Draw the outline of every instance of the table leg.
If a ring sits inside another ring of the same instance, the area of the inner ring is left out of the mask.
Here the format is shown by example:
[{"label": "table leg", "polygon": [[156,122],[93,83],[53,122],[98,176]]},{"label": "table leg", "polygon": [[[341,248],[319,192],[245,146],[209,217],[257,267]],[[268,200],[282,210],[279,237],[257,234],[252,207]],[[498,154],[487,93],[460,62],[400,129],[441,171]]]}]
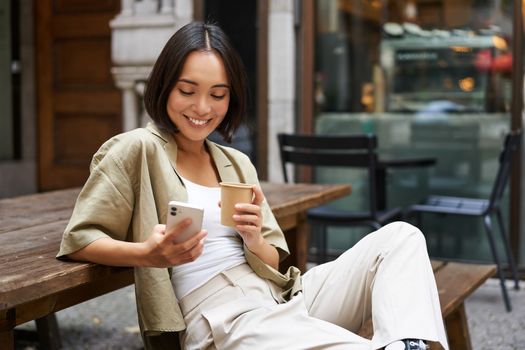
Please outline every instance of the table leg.
[{"label": "table leg", "polygon": [[468,326],[467,319],[465,311],[464,302],[460,306],[445,318],[445,323],[449,344],[450,350],[472,350],[472,348]]},{"label": "table leg", "polygon": [[291,254],[280,264],[280,271],[285,273],[289,266],[295,266],[303,272],[306,272],[306,266],[308,249],[309,233],[307,221],[305,213],[298,213],[293,220],[294,224],[287,228],[285,224],[283,228],[285,231],[285,237]]},{"label": "table leg", "polygon": [[10,309],[6,311],[0,311],[0,344],[2,345],[2,349],[10,350],[14,350],[14,334],[15,320],[16,314],[14,309]]},{"label": "table leg", "polygon": [[36,320],[37,331],[38,335],[39,343],[43,349],[53,350],[61,348],[61,341],[60,337],[58,324],[55,313],[52,313]]}]

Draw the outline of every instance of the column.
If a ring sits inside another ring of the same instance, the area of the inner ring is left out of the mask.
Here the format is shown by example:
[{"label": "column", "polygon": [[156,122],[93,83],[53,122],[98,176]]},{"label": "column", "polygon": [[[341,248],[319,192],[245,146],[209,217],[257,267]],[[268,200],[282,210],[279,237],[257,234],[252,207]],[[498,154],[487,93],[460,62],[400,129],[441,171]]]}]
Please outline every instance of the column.
[{"label": "column", "polygon": [[140,126],[139,121],[138,101],[135,89],[135,85],[134,81],[118,81],[117,85],[122,91],[122,101],[123,131],[128,131],[136,128]]},{"label": "column", "polygon": [[295,115],[295,50],[294,27],[294,0],[275,0],[270,2],[268,49],[269,60],[268,67],[269,73],[268,86],[269,90],[268,95],[269,102],[268,131],[268,180],[274,182],[282,182],[283,178],[280,161],[277,134],[281,132],[293,132]]},{"label": "column", "polygon": [[134,0],[121,0],[121,10],[120,15],[123,16],[132,16],[134,12],[133,6],[134,4]]},{"label": "column", "polygon": [[169,14],[173,12],[173,0],[161,0],[161,4],[160,11],[161,14]]}]

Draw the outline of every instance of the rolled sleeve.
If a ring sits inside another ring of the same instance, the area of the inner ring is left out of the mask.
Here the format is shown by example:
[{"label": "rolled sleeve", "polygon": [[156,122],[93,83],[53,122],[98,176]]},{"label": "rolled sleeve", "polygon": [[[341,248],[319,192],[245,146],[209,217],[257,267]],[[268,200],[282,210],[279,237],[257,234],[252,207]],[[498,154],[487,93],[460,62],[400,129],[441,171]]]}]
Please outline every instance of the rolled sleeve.
[{"label": "rolled sleeve", "polygon": [[129,228],[133,211],[133,193],[130,183],[115,160],[107,155],[98,165],[92,168],[91,174],[78,197],[70,220],[64,232],[57,258],[74,252],[88,245],[98,239],[108,237],[119,240],[127,240]]}]

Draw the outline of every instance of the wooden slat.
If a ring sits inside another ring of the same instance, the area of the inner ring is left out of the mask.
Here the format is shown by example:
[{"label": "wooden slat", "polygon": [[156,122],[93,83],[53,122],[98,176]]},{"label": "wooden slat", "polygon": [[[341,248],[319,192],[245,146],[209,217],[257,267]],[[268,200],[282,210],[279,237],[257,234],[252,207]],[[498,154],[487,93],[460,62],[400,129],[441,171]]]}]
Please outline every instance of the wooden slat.
[{"label": "wooden slat", "polygon": [[[67,220],[52,222],[12,231],[1,234],[2,249],[3,251],[0,257],[0,261],[2,264],[2,271],[4,271],[4,276],[0,275],[0,280],[5,277],[5,271],[8,270],[10,265],[16,266],[23,262],[24,257],[29,256],[35,261],[40,258],[46,256],[51,251],[58,251],[61,236],[67,224]],[[36,253],[39,255],[34,255]]]},{"label": "wooden slat", "polygon": [[434,272],[435,273],[444,266],[445,266],[446,263],[442,261],[438,260],[431,260],[431,265]]},{"label": "wooden slat", "polygon": [[289,215],[294,214],[319,205],[324,204],[350,194],[351,190],[351,186],[346,184],[338,185],[324,185],[302,184],[296,184],[284,191],[282,185],[273,186],[269,184],[262,183],[262,188],[268,200],[274,214],[277,219]]},{"label": "wooden slat", "polygon": [[[458,263],[438,261],[432,260],[431,263],[435,276],[439,294],[442,314],[444,318],[450,345],[450,349],[467,350],[471,349],[471,345],[466,316],[464,308],[464,300],[469,296],[482,284],[496,273],[496,265],[482,265]],[[371,340],[373,334],[373,325],[371,317],[365,323],[357,333],[361,336]],[[441,349],[440,344],[432,344],[431,349]]]},{"label": "wooden slat", "polygon": [[56,294],[50,294],[39,299],[30,301],[24,304],[18,305],[16,309],[16,325],[22,324],[31,320],[42,317],[51,313],[59,311],[69,307],[105,294],[129,285],[134,283],[133,269],[129,268],[119,268],[117,272],[114,271],[88,283],[76,285],[73,289],[62,290]]},{"label": "wooden slat", "polygon": [[276,218],[280,228],[284,231],[286,231],[292,229],[296,227],[298,223],[298,221],[297,217],[292,215],[293,216],[288,216]]},{"label": "wooden slat", "polygon": [[448,316],[454,310],[483,283],[497,272],[495,265],[484,265],[468,264],[449,262],[435,273],[435,276],[440,298],[442,313],[444,317]]},{"label": "wooden slat", "polygon": [[[52,215],[59,213],[57,220],[61,220],[67,209],[70,214],[75,201],[81,188],[74,188],[59,191],[0,200],[0,233],[47,222],[55,221]],[[279,219],[334,200],[350,194],[351,186],[346,184],[336,185],[323,185],[303,184],[287,185],[285,192],[281,184],[262,183],[261,185],[276,218]],[[66,209],[61,213],[60,208]],[[29,212],[34,213],[29,216]]]},{"label": "wooden slat", "polygon": [[[20,287],[11,285],[10,290],[5,292],[1,291],[2,297],[0,304],[0,308],[17,308],[17,321],[21,316],[26,321],[44,316],[48,312],[53,312],[86,300],[98,295],[115,290],[131,283],[133,279],[133,268],[121,268],[98,265],[84,265],[69,263],[70,266],[56,273],[49,273],[43,278],[38,281]],[[124,279],[131,282],[124,284],[120,284],[118,276],[124,274]],[[30,315],[27,319],[22,316],[22,308]],[[76,299],[75,303],[63,299],[63,295],[67,296],[71,299]],[[73,289],[77,290],[69,296],[66,292]],[[30,307],[23,307],[28,304],[34,305]],[[57,306],[64,302],[64,306]],[[96,286],[91,288],[89,285]]]},{"label": "wooden slat", "polygon": [[55,255],[57,254],[62,233],[68,221],[64,220],[35,226],[2,234],[2,254],[0,258],[0,266],[2,266],[2,273],[0,277],[0,291],[2,308],[10,308],[36,300],[59,291],[101,279],[118,272],[122,269],[94,264],[73,263],[55,259]]},{"label": "wooden slat", "polygon": [[0,234],[6,232],[66,219],[70,217],[75,202],[81,188],[79,188],[22,196],[0,200]]}]

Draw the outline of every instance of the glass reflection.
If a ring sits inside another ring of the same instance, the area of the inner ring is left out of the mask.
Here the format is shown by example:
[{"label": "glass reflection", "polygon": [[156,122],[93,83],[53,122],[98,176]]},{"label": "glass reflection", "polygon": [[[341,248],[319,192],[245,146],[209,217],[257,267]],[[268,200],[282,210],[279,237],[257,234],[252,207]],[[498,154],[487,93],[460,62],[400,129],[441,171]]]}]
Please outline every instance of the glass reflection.
[{"label": "glass reflection", "polygon": [[[505,132],[509,130],[510,118],[512,56],[512,0],[437,0],[433,1],[399,0],[382,1],[362,0],[316,0],[315,5],[315,70],[314,74],[315,108],[315,129],[317,133],[336,134],[372,132],[377,134],[382,157],[435,157],[437,165],[429,169],[393,170],[388,180],[388,206],[407,205],[416,202],[428,193],[487,198],[496,173],[497,158]],[[464,232],[458,242],[455,233],[440,243],[439,254],[464,257],[491,258],[484,240],[476,237],[485,233],[478,222],[458,222],[446,219],[454,224],[452,230]],[[359,173],[331,170],[317,174],[319,182],[351,181],[354,185],[352,199],[339,205],[359,207],[366,196]],[[438,221],[427,223],[436,231],[451,231],[450,227]]]}]

